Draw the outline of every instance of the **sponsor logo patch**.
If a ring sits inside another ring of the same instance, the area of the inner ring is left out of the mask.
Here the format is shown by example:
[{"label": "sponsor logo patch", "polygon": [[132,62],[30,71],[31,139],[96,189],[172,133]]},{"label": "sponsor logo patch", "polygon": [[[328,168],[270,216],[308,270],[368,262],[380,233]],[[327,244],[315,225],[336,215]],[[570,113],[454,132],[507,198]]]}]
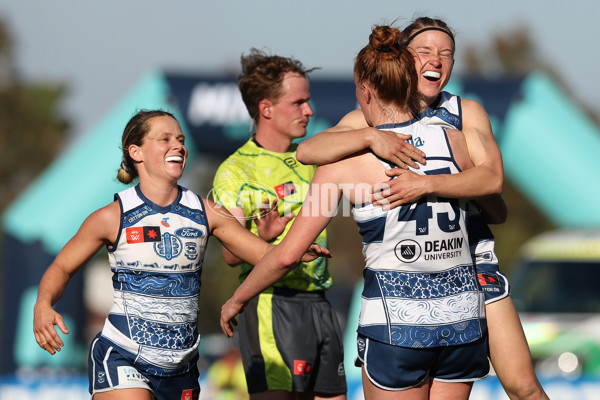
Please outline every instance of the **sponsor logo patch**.
[{"label": "sponsor logo patch", "polygon": [[409,239],[401,241],[397,244],[394,251],[397,258],[401,261],[407,263],[411,263],[417,260],[420,256],[422,252],[421,246],[416,241]]},{"label": "sponsor logo patch", "polygon": [[428,261],[447,259],[459,257],[462,253],[462,247],[464,242],[464,238],[452,238],[443,240],[425,241],[422,248],[421,244],[413,240],[409,239],[404,240],[396,244],[394,251],[397,258],[404,263],[412,263],[416,261],[421,257]]},{"label": "sponsor logo patch", "polygon": [[202,237],[204,233],[200,230],[192,227],[188,227],[184,228],[176,229],[175,234],[178,236],[185,238],[195,238]]},{"label": "sponsor logo patch", "polygon": [[338,365],[338,376],[345,376],[345,371],[344,367],[343,362]]},{"label": "sponsor logo patch", "polygon": [[493,256],[491,252],[489,251],[483,253],[479,253],[475,255],[476,259],[476,262],[480,263],[483,262],[492,262],[493,260]]},{"label": "sponsor logo patch", "polygon": [[188,390],[183,390],[182,393],[181,400],[194,400],[198,398],[197,394],[196,397],[193,389],[186,389]]},{"label": "sponsor logo patch", "polygon": [[421,137],[416,137],[414,138],[412,137],[407,140],[410,144],[411,144],[416,147],[420,147],[424,146],[425,142],[424,141]]},{"label": "sponsor logo patch", "polygon": [[294,360],[294,375],[303,375],[307,374],[311,372],[311,365],[305,361],[303,360]]},{"label": "sponsor logo patch", "polygon": [[161,242],[161,234],[159,226],[148,226],[146,227],[134,227],[126,228],[126,235],[127,243],[132,244],[136,243],[153,242]]},{"label": "sponsor logo patch", "polygon": [[278,198],[284,198],[284,197],[292,195],[297,192],[293,182],[290,181],[285,183],[278,185],[274,187],[275,191],[277,194]]},{"label": "sponsor logo patch", "polygon": [[497,275],[493,274],[486,273],[482,273],[477,275],[479,282],[481,286],[491,285],[496,286],[500,286],[501,284],[499,280],[498,279]]},{"label": "sponsor logo patch", "polygon": [[148,382],[148,379],[145,377],[134,368],[130,366],[119,366],[117,368],[119,385],[126,385],[130,383]]}]

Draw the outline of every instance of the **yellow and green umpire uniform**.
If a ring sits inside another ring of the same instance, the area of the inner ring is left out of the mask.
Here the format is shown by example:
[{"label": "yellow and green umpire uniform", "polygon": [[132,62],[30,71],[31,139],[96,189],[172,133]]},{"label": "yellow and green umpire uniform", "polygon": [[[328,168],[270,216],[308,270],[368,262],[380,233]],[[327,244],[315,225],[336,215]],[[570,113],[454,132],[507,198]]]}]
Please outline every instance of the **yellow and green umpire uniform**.
[{"label": "yellow and green umpire uniform", "polygon": [[[342,335],[334,310],[325,298],[324,293],[333,283],[327,267],[327,258],[318,258],[313,261],[300,264],[277,283],[252,300],[240,317],[239,340],[249,392],[254,393],[270,390],[283,390],[297,392],[310,391],[335,394],[347,392],[343,366]],[[270,204],[277,198],[279,215],[298,214],[308,191],[316,167],[299,163],[295,156],[295,144],[285,153],[271,152],[261,147],[254,139],[250,139],[221,164],[215,176],[213,187],[215,201],[229,209],[239,207],[244,210],[246,227],[258,236],[257,227],[250,216],[260,213],[260,207],[267,198]],[[243,263],[241,267],[240,282],[246,278],[253,266]],[[317,237],[316,244],[327,248],[327,234],[325,230]],[[283,233],[271,242],[278,244],[287,233],[292,223],[288,223]]]}]

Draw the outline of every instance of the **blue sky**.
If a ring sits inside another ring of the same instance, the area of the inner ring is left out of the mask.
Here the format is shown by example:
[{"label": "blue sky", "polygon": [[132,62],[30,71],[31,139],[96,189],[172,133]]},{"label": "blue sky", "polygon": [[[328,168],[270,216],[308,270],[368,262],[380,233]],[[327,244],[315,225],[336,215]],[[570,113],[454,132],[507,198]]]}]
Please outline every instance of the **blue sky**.
[{"label": "blue sky", "polygon": [[232,0],[212,1],[174,0],[169,2],[153,0],[109,0],[92,2],[77,0],[1,0],[0,15],[8,24],[15,41],[16,64],[21,77],[29,81],[64,82],[70,90],[64,104],[66,114],[74,120],[74,134],[80,133],[96,122],[148,71],[163,69],[212,73],[237,72],[240,55],[252,47],[265,48],[274,53],[297,58],[309,67],[320,66],[319,75],[351,77],[352,62],[356,53],[367,41],[372,25],[398,20],[398,26],[404,26],[417,15],[443,17],[457,33],[457,63],[454,73],[461,74],[461,53],[467,44],[486,45],[492,37],[524,26],[530,33],[539,57],[554,66],[571,91],[592,110],[600,113],[600,85],[594,75],[600,60],[597,42],[600,35],[600,2],[575,0],[553,5],[541,0],[505,0],[501,2],[467,1],[444,2],[360,1],[309,0],[293,2],[286,0]]}]

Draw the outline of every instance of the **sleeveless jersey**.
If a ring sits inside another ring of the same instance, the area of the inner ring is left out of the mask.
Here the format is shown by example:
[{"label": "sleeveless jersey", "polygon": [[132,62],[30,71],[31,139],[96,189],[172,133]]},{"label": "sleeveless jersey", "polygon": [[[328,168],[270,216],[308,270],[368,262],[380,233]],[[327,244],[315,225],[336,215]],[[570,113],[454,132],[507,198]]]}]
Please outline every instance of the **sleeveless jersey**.
[{"label": "sleeveless jersey", "polygon": [[[355,207],[352,212],[363,239],[363,254],[365,259],[364,282],[358,332],[372,339],[397,346],[417,348],[461,345],[481,338],[485,328],[483,297],[479,289],[470,253],[466,226],[467,210],[466,200],[442,198],[430,194],[416,202],[386,211],[370,203]],[[384,125],[376,128],[412,134],[412,144],[424,151],[427,156],[427,165],[413,171],[420,174],[445,174],[461,172],[454,160],[445,132],[442,128],[427,126],[419,122],[412,121],[407,123]],[[379,160],[388,168],[393,167],[383,160]]]},{"label": "sleeveless jersey", "polygon": [[[229,209],[237,207],[242,207],[246,218],[246,228],[258,236],[256,225],[250,217],[260,212],[259,207],[268,198],[270,205],[274,199],[278,200],[278,211],[281,216],[291,213],[298,214],[308,191],[316,166],[305,165],[297,161],[295,154],[296,145],[294,143],[289,151],[284,153],[271,152],[259,146],[254,140],[250,139],[220,165],[213,181],[213,195],[216,202]],[[327,258],[321,257],[307,263],[302,263],[273,286],[303,291],[325,290],[332,286],[332,280],[327,267]],[[244,263],[241,267],[240,281],[244,280],[254,266]],[[327,247],[327,234],[325,229],[315,241],[320,247]],[[284,238],[292,224],[290,221],[283,232],[272,243],[277,244]]]},{"label": "sleeveless jersey", "polygon": [[[495,251],[495,239],[489,227],[480,212],[469,202],[470,217],[468,222],[469,240],[473,260],[476,265],[476,269],[482,272],[499,272],[498,260]],[[435,102],[420,114],[420,120],[427,125],[446,127],[445,128],[462,130],[462,114],[461,101],[460,97],[445,91],[442,91]],[[495,296],[487,300],[487,302],[505,297],[509,293],[507,288],[500,297]],[[485,285],[486,274],[485,273],[478,278],[485,281],[481,285]]]},{"label": "sleeveless jersey", "polygon": [[198,302],[201,283],[200,277],[209,231],[207,219],[202,200],[188,189],[180,187],[178,199],[172,204],[164,208],[149,201],[141,192],[138,185],[115,194],[115,199],[119,201],[121,212],[120,232],[114,247],[109,250],[109,260],[113,276],[114,302],[101,334],[125,351],[119,351],[138,367],[150,374],[158,376],[170,376],[186,372],[197,357],[197,349],[200,338],[197,329]]},{"label": "sleeveless jersey", "polygon": [[460,97],[449,93],[449,92],[442,91],[435,102],[430,105],[426,110],[419,114],[419,118],[421,122],[427,125],[439,126],[452,129],[462,130],[462,113]]}]

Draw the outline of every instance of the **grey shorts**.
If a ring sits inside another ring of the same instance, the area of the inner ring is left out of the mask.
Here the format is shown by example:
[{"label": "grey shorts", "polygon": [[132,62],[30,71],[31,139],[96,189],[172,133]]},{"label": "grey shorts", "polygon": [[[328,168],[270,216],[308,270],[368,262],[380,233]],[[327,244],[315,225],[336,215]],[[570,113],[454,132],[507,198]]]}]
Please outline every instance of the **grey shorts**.
[{"label": "grey shorts", "polygon": [[283,390],[291,392],[310,392],[332,395],[346,393],[347,389],[343,360],[342,333],[335,312],[325,297],[323,292],[303,292],[289,289],[271,288],[250,301],[241,314],[239,332],[240,347],[249,393],[256,393],[274,390]]}]

